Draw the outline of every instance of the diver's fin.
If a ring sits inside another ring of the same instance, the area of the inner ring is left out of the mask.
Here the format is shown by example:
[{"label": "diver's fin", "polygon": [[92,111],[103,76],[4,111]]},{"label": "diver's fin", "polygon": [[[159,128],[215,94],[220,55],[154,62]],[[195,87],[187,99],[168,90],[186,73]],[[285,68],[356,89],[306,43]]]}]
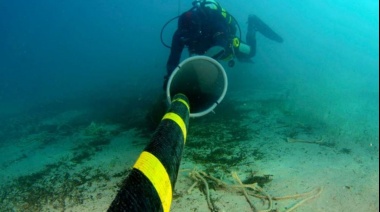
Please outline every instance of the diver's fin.
[{"label": "diver's fin", "polygon": [[255,15],[250,15],[248,19],[248,30],[255,30],[261,33],[261,34],[269,39],[282,43],[283,42],[283,38],[275,32],[266,24],[259,18]]}]

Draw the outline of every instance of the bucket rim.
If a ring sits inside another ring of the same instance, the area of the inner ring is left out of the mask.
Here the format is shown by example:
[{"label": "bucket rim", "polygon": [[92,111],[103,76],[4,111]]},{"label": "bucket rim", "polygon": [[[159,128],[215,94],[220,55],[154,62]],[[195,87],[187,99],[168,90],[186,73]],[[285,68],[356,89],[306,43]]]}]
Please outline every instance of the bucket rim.
[{"label": "bucket rim", "polygon": [[167,100],[169,104],[170,104],[172,100],[170,94],[170,86],[174,77],[180,70],[183,65],[194,60],[205,60],[212,63],[217,66],[218,69],[222,74],[224,81],[224,85],[222,93],[216,102],[214,103],[208,108],[200,112],[192,113],[190,108],[190,117],[200,117],[205,115],[213,111],[218,104],[223,100],[227,91],[228,86],[228,82],[227,75],[223,66],[216,60],[210,57],[202,55],[196,55],[198,56],[193,56],[186,59],[181,62],[175,69],[170,76],[168,80],[168,82],[166,90]]}]

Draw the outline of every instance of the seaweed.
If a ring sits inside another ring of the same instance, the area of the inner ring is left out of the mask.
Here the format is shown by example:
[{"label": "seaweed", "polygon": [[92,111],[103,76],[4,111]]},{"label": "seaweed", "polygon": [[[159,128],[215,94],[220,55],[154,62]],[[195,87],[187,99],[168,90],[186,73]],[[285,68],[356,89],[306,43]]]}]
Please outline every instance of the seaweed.
[{"label": "seaweed", "polygon": [[[246,124],[248,119],[247,110],[239,108],[240,103],[231,101],[224,102],[216,108],[216,113],[192,120],[186,145],[186,149],[184,157],[204,166],[209,171],[213,173],[218,171],[222,171],[225,173],[229,173],[231,168],[240,164],[249,157],[252,157],[256,160],[260,160],[264,158],[264,154],[259,154],[259,150],[253,150],[253,152],[247,147],[246,142],[251,141],[256,138],[257,132],[252,130],[251,126]],[[213,167],[218,167],[217,170]]]},{"label": "seaweed", "polygon": [[351,154],[352,150],[348,148],[343,148],[339,150],[339,153],[346,154]]},{"label": "seaweed", "polygon": [[70,164],[65,157],[61,161],[45,166],[44,169],[29,175],[21,176],[13,180],[10,184],[1,186],[0,193],[0,211],[43,211],[49,206],[57,210],[65,211],[72,206],[85,203],[83,202],[94,197],[85,190],[91,187],[95,191],[91,193],[98,193],[95,197],[97,199],[102,198],[101,192],[96,192],[103,187],[101,185],[113,178],[124,177],[126,171],[122,171],[118,173],[112,174],[97,168],[91,167],[85,167],[73,172],[76,166],[75,164]]},{"label": "seaweed", "polygon": [[93,152],[89,151],[85,151],[87,150],[83,151],[82,151],[74,153],[74,157],[70,160],[73,162],[77,164],[79,164],[83,162],[85,160],[89,160],[94,154]]},{"label": "seaweed", "polygon": [[273,175],[268,175],[258,176],[254,175],[254,173],[253,172],[251,176],[250,176],[246,179],[242,181],[245,184],[252,184],[257,183],[257,185],[259,185],[262,189],[264,186],[264,185],[272,181],[273,179]]}]

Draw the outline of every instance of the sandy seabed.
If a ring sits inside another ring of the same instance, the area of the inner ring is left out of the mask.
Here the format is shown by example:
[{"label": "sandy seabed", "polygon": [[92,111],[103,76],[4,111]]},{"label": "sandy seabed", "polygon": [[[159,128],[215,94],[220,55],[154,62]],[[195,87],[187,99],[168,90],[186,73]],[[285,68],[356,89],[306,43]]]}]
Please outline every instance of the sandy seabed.
[{"label": "sandy seabed", "polygon": [[[315,212],[366,211],[371,212],[379,211],[379,162],[378,131],[360,126],[356,129],[334,128],[332,124],[301,115],[284,106],[281,99],[261,99],[246,95],[228,95],[226,100],[211,114],[198,119],[191,119],[188,137],[185,147],[171,206],[172,212],[193,211],[253,211],[253,207],[260,211],[311,211]],[[87,118],[83,121],[77,121],[84,117],[87,111],[83,110],[68,110],[52,116],[11,118],[2,135],[13,132],[13,136],[6,136],[0,145],[1,187],[0,211],[106,211],[132,166],[143,149],[149,142],[149,135],[142,133],[138,127],[126,129],[119,125],[96,121]],[[251,186],[243,189],[238,179],[244,184]]]}]

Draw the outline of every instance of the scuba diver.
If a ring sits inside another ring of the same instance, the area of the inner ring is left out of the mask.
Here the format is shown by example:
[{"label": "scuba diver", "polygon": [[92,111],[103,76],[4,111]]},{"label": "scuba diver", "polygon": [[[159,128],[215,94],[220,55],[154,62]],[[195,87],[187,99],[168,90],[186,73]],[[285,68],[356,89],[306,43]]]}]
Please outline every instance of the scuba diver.
[{"label": "scuba diver", "polygon": [[[231,15],[214,0],[195,0],[191,9],[183,13],[178,17],[178,27],[173,36],[170,48],[170,54],[166,65],[167,73],[164,77],[163,89],[166,90],[168,80],[171,74],[180,63],[181,55],[184,48],[187,47],[190,55],[206,55],[218,60],[228,61],[228,66],[233,67],[235,63],[234,58],[242,62],[251,62],[251,58],[256,55],[256,32],[260,33],[266,37],[277,42],[282,43],[283,39],[255,15],[249,15],[248,20],[248,31],[246,35],[246,42],[242,42],[241,37],[236,37],[237,27],[241,33],[240,28],[235,18]],[[175,17],[168,22],[177,18]]]}]

